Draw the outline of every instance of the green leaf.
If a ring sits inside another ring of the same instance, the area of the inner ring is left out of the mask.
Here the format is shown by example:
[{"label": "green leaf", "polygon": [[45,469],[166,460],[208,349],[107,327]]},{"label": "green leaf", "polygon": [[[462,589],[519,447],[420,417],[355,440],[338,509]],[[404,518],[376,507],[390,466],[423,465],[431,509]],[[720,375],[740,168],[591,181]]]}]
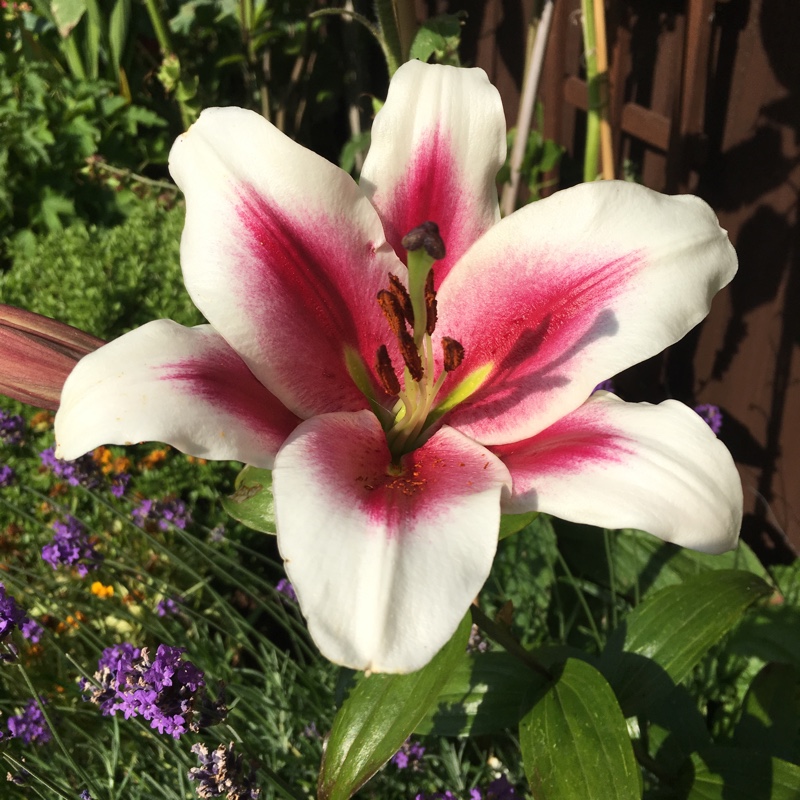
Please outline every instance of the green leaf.
[{"label": "green leaf", "polygon": [[601,669],[613,687],[626,716],[641,713],[649,706],[666,697],[675,685],[686,678],[710,647],[714,645],[737,623],[744,612],[752,603],[771,594],[773,589],[757,576],[745,571],[725,570],[704,573],[675,586],[669,586],[641,603],[612,634],[601,657]]},{"label": "green leaf", "polygon": [[683,776],[684,785],[689,788],[684,800],[797,800],[800,783],[800,767],[753,750],[722,747],[712,747],[692,755],[691,761],[687,763]]},{"label": "green leaf", "polygon": [[526,527],[537,518],[539,512],[530,512],[521,514],[503,514],[501,518],[499,534],[499,539],[501,540],[518,532]]},{"label": "green leaf", "polygon": [[274,500],[272,490],[272,476],[271,471],[250,466],[246,466],[237,476],[234,486],[235,491],[231,496],[222,498],[222,506],[230,516],[252,529],[266,533],[275,533]]},{"label": "green leaf", "polygon": [[406,675],[377,674],[362,677],[337,714],[324,751],[318,785],[318,800],[347,800],[362,786],[393,756],[436,703],[449,675],[464,657],[471,628],[471,615],[466,615],[453,637],[425,668]]},{"label": "green leaf", "polygon": [[371,131],[364,131],[355,134],[345,143],[340,153],[339,160],[339,166],[346,172],[353,173],[357,155],[368,151],[371,143]]},{"label": "green leaf", "polygon": [[53,0],[51,7],[51,12],[59,33],[62,38],[67,38],[80,20],[87,9],[86,0]]},{"label": "green leaf", "polygon": [[771,661],[790,664],[800,667],[800,609],[785,605],[775,606],[771,605],[760,609],[743,621],[732,636],[730,644],[731,652],[748,656],[755,656],[767,662]]},{"label": "green leaf", "polygon": [[641,796],[640,776],[624,717],[611,688],[600,673],[584,661],[568,659],[556,681],[548,686],[520,724],[520,742],[524,766],[533,796],[539,800],[574,800],[578,798],[601,798],[605,800],[639,800]]},{"label": "green leaf", "polygon": [[796,764],[800,764],[800,680],[800,669],[792,665],[782,664],[768,664],[758,674],[751,683],[744,701],[741,716],[734,733],[734,743],[738,746],[755,750]]},{"label": "green leaf", "polygon": [[461,16],[452,14],[444,14],[426,20],[419,29],[410,47],[409,60],[417,59],[426,63],[432,55],[436,54],[439,62],[457,64],[458,58],[457,54],[461,33]]},{"label": "green leaf", "polygon": [[[690,550],[666,543],[649,534],[634,530],[603,531],[589,526],[567,523],[559,520],[555,523],[560,550],[574,575],[586,578],[630,597],[633,602],[667,586],[680,583],[688,578],[711,571],[736,569],[745,570],[766,578],[768,573],[750,548],[742,540],[736,549],[719,555],[711,555]],[[611,563],[606,556],[606,541],[607,537]]]},{"label": "green leaf", "polygon": [[642,736],[642,745],[647,747],[648,752],[664,774],[677,775],[688,757],[696,751],[711,746],[712,742],[706,721],[698,709],[697,699],[683,686],[676,686],[664,699],[649,706],[647,712],[647,720],[641,719],[640,724],[646,724],[646,736]]},{"label": "green leaf", "polygon": [[544,679],[506,652],[489,652],[470,655],[459,662],[448,677],[436,704],[430,708],[425,718],[416,729],[415,733],[445,736],[479,736],[494,733],[517,726],[525,712],[529,711],[531,690],[543,685]]},{"label": "green leaf", "polygon": [[126,45],[131,16],[131,0],[115,0],[109,22],[109,39],[111,62],[115,75],[119,81],[121,60]]}]

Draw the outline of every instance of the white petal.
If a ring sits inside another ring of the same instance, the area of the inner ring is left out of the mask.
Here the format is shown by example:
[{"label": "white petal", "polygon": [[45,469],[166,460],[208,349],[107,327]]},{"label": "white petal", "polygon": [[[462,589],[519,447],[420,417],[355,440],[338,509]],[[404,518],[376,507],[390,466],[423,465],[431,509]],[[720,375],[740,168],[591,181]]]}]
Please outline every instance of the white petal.
[{"label": "white petal", "polygon": [[273,475],[279,547],[313,639],[326,657],[344,666],[375,671],[407,672],[422,668],[449,639],[488,576],[497,544],[501,495],[510,484],[507,470],[494,455],[450,428],[442,428],[422,448],[402,458],[402,470],[393,472],[384,432],[370,411],[319,416],[301,424],[278,454]]},{"label": "white petal", "polygon": [[217,460],[236,460],[270,469],[279,446],[300,421],[258,382],[241,359],[209,325],[187,328],[168,320],[157,320],[140,327],[84,357],[66,380],[55,425],[58,458],[73,459],[102,444],[128,444],[144,441],[165,442],[190,455]]},{"label": "white petal", "polygon": [[730,453],[697,414],[679,402],[669,400],[658,405],[626,403],[606,392],[597,392],[580,408],[528,441],[491,448],[506,462],[514,481],[513,497],[503,509],[509,513],[538,510],[568,520],[611,529],[630,528],[644,530],[669,542],[713,554],[735,548],[742,520],[742,487]]},{"label": "white petal", "polygon": [[386,102],[374,120],[370,149],[361,174],[361,185],[379,212],[389,241],[402,259],[406,257],[400,241],[409,231],[426,221],[437,222],[447,250],[446,257],[435,265],[436,278],[440,281],[468,248],[500,218],[495,180],[506,153],[505,118],[499,94],[482,70],[457,68],[411,61],[400,67],[392,78]]},{"label": "white petal", "polygon": [[391,337],[375,296],[388,285],[388,272],[400,273],[403,268],[386,240],[376,211],[349,175],[318,155],[295,143],[256,113],[235,108],[205,110],[191,129],[177,140],[170,153],[170,172],[186,196],[187,218],[181,244],[181,260],[187,289],[207,320],[243,358],[257,378],[301,418],[331,411],[362,409],[369,404],[347,371],[346,351],[358,353],[369,373],[379,345]]},{"label": "white petal", "polygon": [[455,338],[465,347],[465,360],[444,385],[445,392],[470,374],[491,364],[491,371],[481,388],[447,417],[445,421],[483,444],[503,444],[528,438],[578,407],[600,381],[652,356],[680,339],[707,314],[713,295],[736,274],[736,255],[712,210],[695,196],[668,197],[631,183],[600,181],[571,188],[519,210],[496,225],[469,251],[440,287],[437,334]]}]

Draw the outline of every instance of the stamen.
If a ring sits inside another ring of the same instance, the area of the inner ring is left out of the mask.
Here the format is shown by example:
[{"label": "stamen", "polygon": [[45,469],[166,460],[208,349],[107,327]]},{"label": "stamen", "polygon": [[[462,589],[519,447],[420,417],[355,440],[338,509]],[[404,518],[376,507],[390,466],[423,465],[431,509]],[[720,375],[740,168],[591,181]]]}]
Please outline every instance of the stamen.
[{"label": "stamen", "polygon": [[444,258],[446,253],[445,246],[436,223],[431,221],[427,221],[411,230],[401,241],[402,246],[408,251],[412,251],[424,248],[425,252],[434,260],[440,260]]},{"label": "stamen", "polygon": [[434,288],[434,273],[432,267],[427,275],[425,287],[426,323],[426,333],[430,336],[434,331],[437,319],[437,305],[436,294]]},{"label": "stamen", "polygon": [[390,290],[397,300],[401,307],[404,316],[409,325],[413,328],[414,324],[414,315],[413,308],[410,297],[404,285],[396,275],[389,273]]},{"label": "stamen", "polygon": [[405,332],[404,316],[402,307],[400,302],[392,292],[388,290],[379,290],[377,297],[382,311],[393,333],[398,337],[401,335],[401,331]]},{"label": "stamen", "polygon": [[388,395],[393,396],[399,395],[401,389],[399,381],[395,372],[386,346],[382,344],[377,351],[376,356],[376,371],[382,386]]},{"label": "stamen", "polygon": [[398,341],[405,364],[413,380],[417,382],[421,381],[423,376],[423,369],[420,354],[412,336],[411,336],[404,327],[398,332]]},{"label": "stamen", "polygon": [[444,336],[441,341],[443,352],[443,362],[444,370],[449,373],[453,371],[460,366],[464,358],[465,352],[463,347],[456,339]]}]

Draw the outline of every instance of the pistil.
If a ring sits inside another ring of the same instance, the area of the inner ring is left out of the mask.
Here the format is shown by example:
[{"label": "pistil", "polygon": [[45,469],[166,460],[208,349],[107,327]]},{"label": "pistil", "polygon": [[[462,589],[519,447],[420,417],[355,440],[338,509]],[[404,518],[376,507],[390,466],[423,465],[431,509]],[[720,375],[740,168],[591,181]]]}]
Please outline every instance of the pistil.
[{"label": "pistil", "polygon": [[404,363],[402,387],[386,346],[382,344],[376,355],[375,369],[382,386],[387,393],[398,398],[391,411],[393,419],[386,427],[388,444],[393,455],[397,457],[418,447],[436,406],[437,396],[448,374],[460,365],[464,357],[463,347],[451,337],[442,337],[443,369],[435,379],[436,362],[433,351],[432,335],[437,322],[437,309],[433,267],[434,262],[444,257],[445,247],[435,223],[426,222],[411,231],[402,241],[408,252],[408,290],[396,275],[389,274],[389,288],[378,292],[377,300],[395,339]]}]

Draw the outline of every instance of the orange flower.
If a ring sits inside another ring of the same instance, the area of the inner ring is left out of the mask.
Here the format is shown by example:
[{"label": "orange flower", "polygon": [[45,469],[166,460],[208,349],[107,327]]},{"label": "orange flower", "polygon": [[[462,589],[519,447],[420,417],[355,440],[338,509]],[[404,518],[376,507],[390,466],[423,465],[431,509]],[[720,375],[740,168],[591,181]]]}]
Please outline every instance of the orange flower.
[{"label": "orange flower", "polygon": [[106,586],[99,581],[94,581],[91,586],[91,592],[102,599],[113,597],[114,593],[114,588],[112,585]]},{"label": "orange flower", "polygon": [[149,470],[154,468],[165,461],[168,452],[170,448],[166,447],[167,448],[156,449],[152,451],[139,462],[139,468],[142,470]]}]

